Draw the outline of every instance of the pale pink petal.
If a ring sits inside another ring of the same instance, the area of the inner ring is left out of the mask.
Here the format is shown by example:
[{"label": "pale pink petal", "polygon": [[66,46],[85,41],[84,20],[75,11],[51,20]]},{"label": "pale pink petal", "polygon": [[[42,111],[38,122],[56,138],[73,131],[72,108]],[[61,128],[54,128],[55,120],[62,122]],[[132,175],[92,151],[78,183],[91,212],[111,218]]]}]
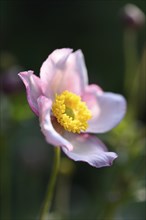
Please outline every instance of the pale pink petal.
[{"label": "pale pink petal", "polygon": [[113,152],[107,152],[107,150],[105,146],[99,139],[94,136],[93,136],[86,134],[79,134],[81,135],[66,132],[64,136],[73,146],[73,150],[71,151],[69,151],[63,147],[62,149],[67,156],[72,159],[76,161],[82,161],[86,162],[95,167],[98,168],[106,166],[111,166],[113,162],[113,160],[117,158],[117,154]]},{"label": "pale pink petal", "polygon": [[73,148],[71,143],[69,142],[64,138],[54,129],[52,124],[51,121],[51,111],[52,101],[44,96],[40,96],[38,99],[39,114],[40,124],[42,132],[44,135],[48,143],[53,145],[57,147],[61,146],[66,148],[66,149],[70,151]]},{"label": "pale pink petal", "polygon": [[61,69],[64,68],[64,65],[69,56],[73,50],[69,48],[65,48],[61,49],[57,49],[51,53],[51,55],[49,56],[54,65]]},{"label": "pale pink petal", "polygon": [[21,72],[18,74],[22,80],[25,85],[26,89],[28,102],[31,108],[36,115],[40,114],[38,112],[38,108],[37,99],[41,94],[42,96],[42,83],[40,79],[40,78],[33,74],[33,71],[27,71],[25,72]]},{"label": "pale pink petal", "polygon": [[56,92],[57,94],[63,79],[63,75],[66,61],[68,57],[72,51],[72,49],[66,48],[64,49],[58,49],[52,52],[48,57],[43,63],[40,70],[40,77],[41,79],[44,83],[44,91],[46,96],[52,98],[54,98],[54,94],[55,96]]},{"label": "pale pink petal", "polygon": [[125,114],[126,110],[126,101],[124,97],[118,94],[116,94],[108,92],[96,91],[94,93],[92,88],[90,92],[90,87],[89,85],[88,91],[85,92],[82,98],[86,103],[89,109],[91,110],[92,116],[91,120],[88,121],[88,125],[89,125],[86,131],[87,132],[95,133],[99,133],[106,132],[110,130],[114,127],[121,121]]},{"label": "pale pink petal", "polygon": [[88,77],[83,55],[81,51],[79,50],[71,54],[72,50],[73,49],[58,49],[53,52],[47,59],[43,64],[41,68],[40,75],[41,78],[44,83],[45,85],[46,83],[45,90],[45,94],[47,97],[54,98],[55,93],[59,94],[65,90],[75,93],[79,95],[84,91],[85,87],[88,83]]},{"label": "pale pink petal", "polygon": [[85,93],[87,93],[92,94],[90,93],[96,94],[94,93],[102,94],[104,92],[101,87],[95,84],[89,84],[91,85],[87,85],[85,89]]},{"label": "pale pink petal", "polygon": [[63,84],[61,90],[62,91],[65,89],[72,92],[77,93],[75,94],[80,95],[84,92],[85,88],[88,84],[88,78],[87,69],[85,63],[84,57],[81,50],[78,50],[73,53],[71,53],[67,60],[66,65],[66,69]]},{"label": "pale pink petal", "polygon": [[55,72],[57,68],[61,69],[64,68],[64,65],[69,55],[71,54],[72,50],[72,49],[67,48],[65,49],[57,49],[51,53],[48,57],[43,63],[40,70],[40,76],[43,81],[51,81],[54,75],[54,70]]}]

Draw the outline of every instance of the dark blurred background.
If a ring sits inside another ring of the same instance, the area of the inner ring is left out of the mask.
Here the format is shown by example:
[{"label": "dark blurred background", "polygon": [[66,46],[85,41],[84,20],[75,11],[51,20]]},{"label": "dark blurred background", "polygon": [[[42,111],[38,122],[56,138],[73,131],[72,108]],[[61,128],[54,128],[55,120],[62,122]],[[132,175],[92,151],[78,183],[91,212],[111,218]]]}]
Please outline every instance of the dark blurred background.
[{"label": "dark blurred background", "polygon": [[[32,220],[37,218],[45,193],[51,170],[53,151],[52,147],[48,145],[40,131],[38,119],[33,114],[28,106],[26,98],[25,89],[17,75],[18,72],[26,70],[34,70],[37,75],[39,75],[39,70],[43,62],[52,51],[58,48],[70,47],[75,50],[80,49],[83,51],[89,75],[89,81],[99,85],[105,90],[123,94],[128,99],[128,111],[127,115],[121,124],[108,134],[98,135],[112,151],[116,151],[119,155],[113,166],[109,168],[95,169],[84,163],[76,163],[69,160],[62,154],[62,160],[56,192],[52,208],[52,215],[49,220],[58,220],[62,219],[73,220],[80,220],[84,219],[91,220],[143,220],[146,218],[145,207],[146,196],[145,161],[146,152],[145,145],[145,103],[145,58],[145,25],[140,28],[132,27],[132,36],[136,36],[135,48],[137,49],[138,62],[136,73],[132,72],[132,78],[129,73],[129,81],[136,77],[136,84],[129,83],[129,90],[125,90],[125,78],[126,72],[125,62],[124,35],[128,28],[124,22],[121,13],[122,8],[129,2],[125,0],[108,1],[88,1],[90,0],[78,1],[15,1],[1,0],[0,4],[1,20],[1,60],[0,64],[1,94],[1,189],[1,220]],[[133,0],[129,3],[136,5],[146,14],[146,4],[144,0]],[[141,74],[143,74],[142,83],[138,77]],[[133,97],[129,95],[134,87]],[[142,97],[140,103],[137,97]],[[137,89],[140,84],[141,90]]]}]

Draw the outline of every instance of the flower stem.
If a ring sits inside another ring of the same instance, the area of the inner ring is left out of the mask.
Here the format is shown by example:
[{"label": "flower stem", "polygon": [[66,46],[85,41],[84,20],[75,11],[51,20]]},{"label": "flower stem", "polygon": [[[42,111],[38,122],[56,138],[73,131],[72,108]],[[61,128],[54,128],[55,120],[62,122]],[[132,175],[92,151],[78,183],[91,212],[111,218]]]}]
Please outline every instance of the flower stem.
[{"label": "flower stem", "polygon": [[127,93],[127,95],[131,95],[130,92],[131,88],[129,89],[130,85],[131,87],[133,86],[133,82],[135,78],[135,75],[137,71],[138,66],[138,62],[137,45],[137,33],[133,30],[126,29],[124,33],[124,47],[125,65],[125,90]]},{"label": "flower stem", "polygon": [[53,197],[54,189],[55,189],[55,185],[56,181],[59,168],[60,160],[60,147],[54,147],[54,151],[55,155],[54,156],[54,160],[52,172],[48,186],[45,199],[43,204],[40,216],[40,218],[38,219],[43,220],[47,219],[47,217],[49,212]]}]

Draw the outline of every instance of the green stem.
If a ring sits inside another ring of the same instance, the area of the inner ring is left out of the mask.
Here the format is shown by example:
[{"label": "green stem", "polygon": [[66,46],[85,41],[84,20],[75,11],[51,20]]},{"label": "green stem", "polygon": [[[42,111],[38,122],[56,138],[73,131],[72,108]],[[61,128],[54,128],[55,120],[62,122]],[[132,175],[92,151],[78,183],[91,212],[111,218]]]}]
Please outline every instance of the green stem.
[{"label": "green stem", "polygon": [[138,61],[137,46],[137,33],[133,30],[126,29],[124,33],[124,48],[125,66],[125,90],[128,95],[132,95],[130,94],[131,88],[132,85],[133,87],[133,83],[137,69],[138,65]]},{"label": "green stem", "polygon": [[[128,108],[130,111],[130,115],[135,116],[137,107],[135,97],[135,81],[137,77],[138,71],[137,73],[138,67],[138,61],[137,42],[137,33],[135,30],[127,29],[124,32],[124,46],[123,44],[124,48],[125,68],[125,83],[124,87],[126,95],[127,95],[128,103]],[[136,83],[138,83],[137,81]]]},{"label": "green stem", "polygon": [[49,212],[53,197],[54,189],[55,189],[55,185],[56,181],[59,168],[60,160],[60,148],[58,147],[54,147],[54,154],[55,152],[54,158],[54,162],[52,172],[48,186],[45,199],[43,205],[39,220],[43,220],[47,219],[48,214]]}]

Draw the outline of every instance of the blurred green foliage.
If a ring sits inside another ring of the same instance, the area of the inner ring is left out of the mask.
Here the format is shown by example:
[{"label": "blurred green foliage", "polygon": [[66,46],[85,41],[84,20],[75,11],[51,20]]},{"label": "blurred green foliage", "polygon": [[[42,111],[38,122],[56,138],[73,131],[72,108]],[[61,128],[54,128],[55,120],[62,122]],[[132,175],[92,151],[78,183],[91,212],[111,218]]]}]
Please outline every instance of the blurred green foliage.
[{"label": "blurred green foliage", "polygon": [[[1,87],[1,158],[1,220],[30,220],[37,219],[49,179],[53,156],[52,147],[48,145],[40,131],[38,119],[33,114],[29,108],[26,98],[25,89],[20,82],[17,75],[18,72],[33,69],[37,75],[42,63],[51,52],[57,48],[68,47],[75,49],[81,48],[84,53],[89,75],[90,83],[95,83],[101,86],[105,90],[121,93],[126,96],[128,103],[128,110],[125,119],[115,128],[106,134],[98,135],[106,144],[110,150],[117,152],[119,156],[111,168],[95,169],[84,163],[76,163],[67,159],[62,154],[62,161],[50,220],[80,220],[84,219],[89,220],[116,220],[120,219],[129,220],[144,220],[146,217],[145,207],[146,197],[146,176],[145,172],[146,158],[146,147],[145,112],[146,108],[145,101],[145,60],[145,52],[144,48],[145,40],[145,28],[136,31],[136,46],[138,57],[138,66],[135,71],[132,71],[134,82],[129,85],[129,92],[125,88],[125,75],[126,69],[124,57],[123,40],[124,28],[120,22],[119,13],[121,9],[127,2],[126,0],[112,1],[41,1],[14,1],[2,0],[1,3],[1,71],[0,76],[2,80]],[[145,1],[141,0],[132,0],[131,3],[135,4],[139,7],[146,13]]]}]

